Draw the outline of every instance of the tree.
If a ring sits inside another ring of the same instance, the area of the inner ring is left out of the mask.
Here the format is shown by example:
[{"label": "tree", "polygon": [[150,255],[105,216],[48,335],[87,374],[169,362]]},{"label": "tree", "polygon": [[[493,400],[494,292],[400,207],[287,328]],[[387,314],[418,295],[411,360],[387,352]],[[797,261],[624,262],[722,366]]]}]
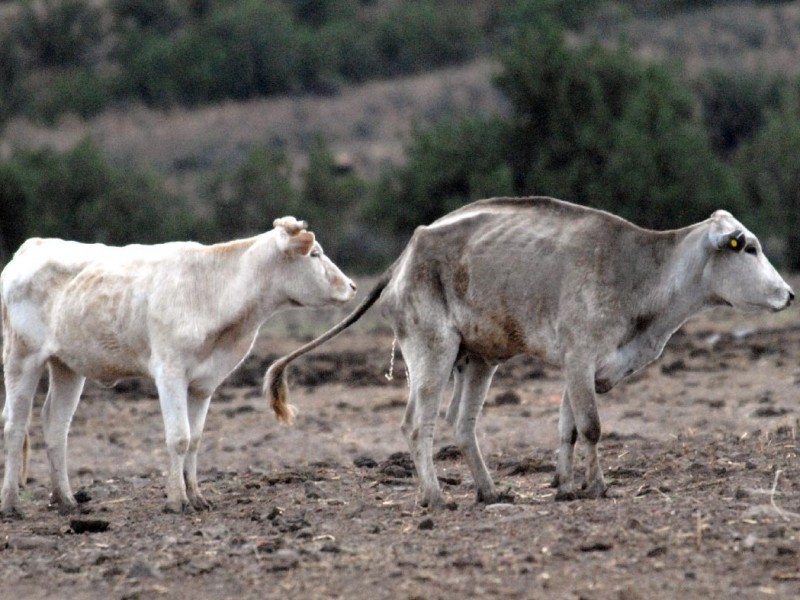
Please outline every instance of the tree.
[{"label": "tree", "polygon": [[385,177],[365,212],[365,218],[374,225],[401,238],[407,238],[416,226],[429,223],[450,211],[472,200],[490,196],[508,195],[514,192],[510,168],[506,161],[505,144],[507,125],[501,118],[466,117],[440,123],[426,130],[419,129],[414,132],[407,151],[408,163]]},{"label": "tree", "polygon": [[231,172],[218,174],[207,187],[207,194],[211,200],[213,219],[212,228],[217,236],[226,239],[256,235],[270,229],[275,218],[287,215],[296,215],[298,200],[297,195],[291,184],[291,166],[284,152],[257,147],[251,150],[242,164]]},{"label": "tree", "polygon": [[756,221],[767,234],[763,236],[767,242],[776,237],[784,241],[783,255],[785,267],[795,270],[800,269],[800,91],[796,86],[785,93],[778,109],[767,112],[766,125],[749,141],[743,144],[736,155],[736,162],[746,195],[751,199],[755,210]]},{"label": "tree", "polygon": [[517,193],[552,195],[616,212],[644,226],[660,228],[674,227],[707,217],[716,207],[735,209],[742,207],[742,194],[730,170],[713,155],[703,129],[694,116],[692,99],[687,87],[665,66],[641,64],[624,45],[612,50],[596,45],[573,49],[566,45],[559,27],[543,22],[537,27],[523,31],[502,58],[503,69],[497,83],[509,97],[513,111],[507,154]]}]

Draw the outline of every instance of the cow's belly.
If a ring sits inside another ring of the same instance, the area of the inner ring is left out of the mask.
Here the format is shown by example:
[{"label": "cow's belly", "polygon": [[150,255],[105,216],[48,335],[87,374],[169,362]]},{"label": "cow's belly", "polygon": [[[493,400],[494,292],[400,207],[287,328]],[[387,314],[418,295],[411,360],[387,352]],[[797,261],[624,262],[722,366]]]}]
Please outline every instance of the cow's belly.
[{"label": "cow's belly", "polygon": [[554,364],[559,363],[558,350],[554,332],[525,323],[509,315],[498,317],[483,317],[466,320],[459,327],[464,348],[471,353],[480,356],[490,362],[500,362],[522,354],[529,355]]},{"label": "cow's belly", "polygon": [[137,294],[135,287],[122,277],[103,274],[82,274],[62,290],[58,301],[53,304],[50,315],[53,354],[75,371],[89,378],[107,382],[125,377],[146,375],[150,354],[146,318],[145,302]]}]

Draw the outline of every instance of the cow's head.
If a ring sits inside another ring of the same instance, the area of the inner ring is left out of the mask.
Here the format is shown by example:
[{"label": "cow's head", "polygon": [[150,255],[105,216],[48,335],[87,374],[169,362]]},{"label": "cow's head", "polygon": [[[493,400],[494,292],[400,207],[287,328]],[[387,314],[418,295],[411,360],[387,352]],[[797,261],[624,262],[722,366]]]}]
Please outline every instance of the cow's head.
[{"label": "cow's head", "polygon": [[705,240],[706,250],[711,253],[704,272],[704,277],[710,289],[712,302],[726,304],[745,311],[764,310],[778,311],[788,307],[794,298],[794,293],[790,287],[781,277],[764,254],[759,240],[727,211],[719,210],[714,212],[706,223],[708,227]]},{"label": "cow's head", "polygon": [[299,221],[293,217],[283,217],[274,221],[278,250],[283,254],[285,270],[280,274],[290,302],[296,306],[317,307],[346,302],[353,298],[356,292],[356,286],[324,253],[312,232],[306,230],[307,225],[305,221]]}]

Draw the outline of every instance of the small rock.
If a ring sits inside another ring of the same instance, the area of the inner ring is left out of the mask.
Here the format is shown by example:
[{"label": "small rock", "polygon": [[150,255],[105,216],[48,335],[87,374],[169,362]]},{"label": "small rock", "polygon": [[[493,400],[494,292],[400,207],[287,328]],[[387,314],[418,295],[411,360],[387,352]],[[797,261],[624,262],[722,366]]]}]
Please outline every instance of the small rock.
[{"label": "small rock", "polygon": [[131,579],[160,578],[160,574],[157,567],[141,561],[135,563],[128,572],[127,577]]},{"label": "small rock", "polygon": [[446,445],[441,448],[436,452],[434,456],[434,460],[453,460],[461,458],[461,452],[457,446],[453,445]]},{"label": "small rock", "polygon": [[300,562],[300,556],[298,552],[290,549],[279,549],[270,555],[269,560],[265,561],[266,570],[271,571],[284,571],[293,569],[299,566]]},{"label": "small rock", "polygon": [[366,456],[361,456],[356,458],[352,461],[356,467],[363,468],[374,468],[377,466],[377,462],[372,457]]},{"label": "small rock", "polygon": [[74,518],[70,520],[70,528],[75,534],[96,533],[107,531],[110,527],[110,522],[102,519],[92,519]]},{"label": "small rock", "polygon": [[485,512],[496,513],[507,513],[513,511],[519,510],[521,508],[511,503],[503,502],[497,502],[499,503],[490,504],[485,507]]},{"label": "small rock", "polygon": [[311,499],[320,499],[325,497],[324,491],[322,489],[319,485],[311,481],[307,481],[304,486],[306,498]]},{"label": "small rock", "polygon": [[7,548],[15,550],[46,550],[56,548],[58,544],[56,539],[39,536],[24,536],[22,537],[12,537],[7,540],[6,545]]},{"label": "small rock", "polygon": [[422,520],[418,525],[418,530],[432,530],[435,526],[434,522],[432,518],[429,517]]},{"label": "small rock", "polygon": [[79,489],[74,495],[76,501],[80,504],[86,503],[91,500],[91,496],[86,489]]},{"label": "small rock", "polygon": [[756,546],[758,539],[753,533],[747,535],[742,543],[742,547],[749,550],[754,548]]},{"label": "small rock", "polygon": [[498,394],[495,398],[495,405],[499,406],[508,405],[521,405],[521,397],[516,392],[512,391],[507,391]]}]

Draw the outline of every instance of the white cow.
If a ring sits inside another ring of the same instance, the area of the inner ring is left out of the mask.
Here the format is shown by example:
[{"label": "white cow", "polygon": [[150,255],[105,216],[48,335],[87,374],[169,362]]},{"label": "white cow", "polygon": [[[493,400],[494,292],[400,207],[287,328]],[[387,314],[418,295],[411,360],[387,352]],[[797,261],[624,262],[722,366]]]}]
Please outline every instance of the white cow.
[{"label": "white cow", "polygon": [[607,392],[621,380],[656,359],[675,330],[691,315],[710,306],[726,305],[745,310],[783,310],[795,296],[764,255],[756,237],[726,211],[717,211],[707,220],[682,229],[660,232],[645,230],[608,213],[547,198],[498,198],[472,203],[416,231],[403,253],[354,312],[329,332],[273,364],[264,380],[277,416],[285,421],[292,415],[286,402],[285,366],[346,328],[377,302],[394,330],[408,366],[410,394],[402,429],[408,441],[422,487],[424,504],[441,505],[444,500],[434,471],[432,447],[435,418],[450,375],[454,373],[455,391],[447,416],[475,480],[478,499],[492,503],[498,496],[479,449],[475,433],[476,422],[498,362],[523,353],[562,367],[566,380],[559,420],[560,446],[556,481],[559,499],[575,498],[572,452],[578,437],[588,446],[585,496],[597,497],[606,491],[597,451],[601,431],[595,394]]},{"label": "white cow", "polygon": [[276,311],[292,307],[317,307],[346,302],[354,296],[357,287],[327,258],[304,222],[288,217],[276,220],[274,229],[252,238],[208,246],[190,242],[112,247],[52,239],[31,239],[24,243],[0,275],[6,401],[4,409],[5,467],[0,510],[5,515],[18,514],[19,481],[27,467],[27,435],[34,393],[45,366],[49,369],[50,387],[42,410],[44,435],[51,472],[52,500],[67,511],[77,506],[67,476],[66,446],[69,427],[86,377],[108,383],[124,377],[147,376],[155,381],[161,405],[170,460],[165,511],[178,512],[211,508],[200,493],[196,472],[197,454],[211,395],[224,379],[249,354],[261,324]]}]

